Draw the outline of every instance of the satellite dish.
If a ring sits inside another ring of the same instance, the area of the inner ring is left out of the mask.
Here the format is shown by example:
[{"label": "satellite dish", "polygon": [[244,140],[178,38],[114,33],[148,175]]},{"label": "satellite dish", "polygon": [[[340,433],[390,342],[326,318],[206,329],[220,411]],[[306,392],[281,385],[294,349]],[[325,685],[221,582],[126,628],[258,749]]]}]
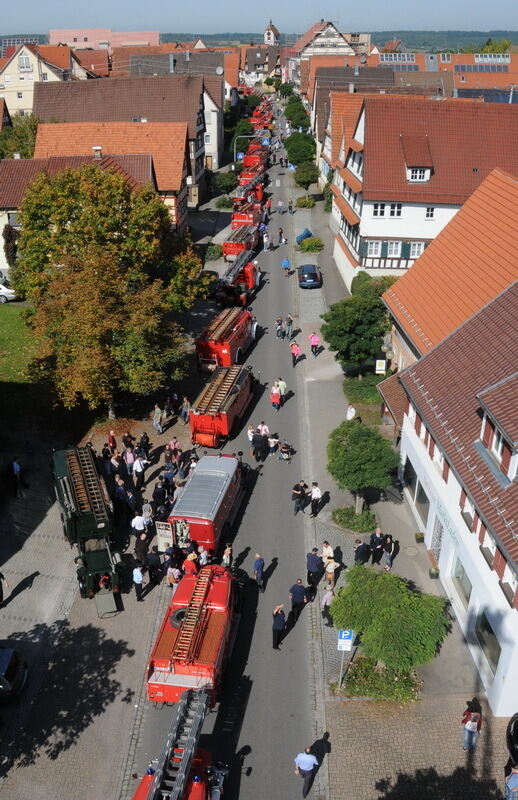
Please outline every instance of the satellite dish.
[{"label": "satellite dish", "polygon": [[221,66],[217,66],[216,70],[216,74],[219,75],[223,75],[224,71],[223,67]]},{"label": "satellite dish", "polygon": [[360,58],[360,63],[365,64],[367,61],[367,57],[364,55],[363,54]]}]

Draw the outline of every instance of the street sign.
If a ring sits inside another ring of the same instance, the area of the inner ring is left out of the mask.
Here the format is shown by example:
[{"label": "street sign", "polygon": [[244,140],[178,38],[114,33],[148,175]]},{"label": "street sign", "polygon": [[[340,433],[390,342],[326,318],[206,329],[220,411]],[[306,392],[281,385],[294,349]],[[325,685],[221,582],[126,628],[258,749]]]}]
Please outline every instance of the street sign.
[{"label": "street sign", "polygon": [[343,651],[348,652],[352,650],[352,648],[354,637],[354,631],[351,629],[342,629],[338,631],[337,651]]},{"label": "street sign", "polygon": [[268,146],[270,143],[270,139],[265,137],[265,138],[262,139],[262,145],[264,146]]},{"label": "street sign", "polygon": [[385,359],[376,359],[375,366],[375,374],[385,374],[386,372],[386,365],[387,363]]},{"label": "street sign", "polygon": [[238,152],[236,155],[236,160],[239,161],[243,160],[244,156],[244,152]]}]

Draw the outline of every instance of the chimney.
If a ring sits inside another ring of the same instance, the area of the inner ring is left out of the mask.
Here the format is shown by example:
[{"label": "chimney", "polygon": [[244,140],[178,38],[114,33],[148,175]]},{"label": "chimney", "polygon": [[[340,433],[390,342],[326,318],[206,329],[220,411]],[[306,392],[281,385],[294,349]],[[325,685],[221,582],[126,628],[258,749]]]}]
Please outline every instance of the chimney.
[{"label": "chimney", "polygon": [[13,155],[13,159],[19,160],[20,158],[21,160],[21,154],[18,152],[14,152]]},{"label": "chimney", "polygon": [[355,84],[351,82],[348,85],[348,92],[351,93],[355,93]]},{"label": "chimney", "polygon": [[92,148],[93,152],[93,156],[94,160],[99,161],[101,160],[102,156],[102,147],[100,146],[93,146]]},{"label": "chimney", "polygon": [[185,53],[185,61],[187,62],[191,60],[191,55],[189,50],[186,50]]},{"label": "chimney", "polygon": [[171,73],[175,73],[176,61],[176,59],[173,53],[169,53],[169,72]]}]

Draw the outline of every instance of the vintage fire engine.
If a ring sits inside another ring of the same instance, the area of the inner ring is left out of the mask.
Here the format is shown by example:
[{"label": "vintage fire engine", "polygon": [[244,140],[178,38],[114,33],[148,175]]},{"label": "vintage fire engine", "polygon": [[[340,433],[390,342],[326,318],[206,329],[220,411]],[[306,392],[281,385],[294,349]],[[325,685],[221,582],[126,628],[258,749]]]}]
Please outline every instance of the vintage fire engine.
[{"label": "vintage fire engine", "polygon": [[232,213],[231,224],[231,229],[236,229],[246,225],[249,226],[257,226],[261,223],[262,213],[261,206],[259,203],[251,202],[245,202],[236,207],[235,207]]},{"label": "vintage fire engine", "polygon": [[189,421],[193,443],[208,447],[219,447],[225,440],[233,438],[241,425],[243,417],[254,395],[255,379],[250,369],[234,365],[229,367],[219,367],[191,406]]},{"label": "vintage fire engine", "polygon": [[158,542],[159,548],[164,550],[170,543],[183,547],[193,541],[211,551],[216,551],[223,532],[230,529],[236,517],[245,494],[248,472],[249,467],[234,455],[204,455],[198,462],[194,471],[190,473],[181,494],[178,498],[167,521],[170,527],[169,532],[161,535]]},{"label": "vintage fire engine", "polygon": [[205,690],[186,690],[175,707],[170,728],[164,748],[160,757],[151,761],[134,794],[132,800],[211,800],[222,795],[224,781],[228,773],[228,765],[220,764],[212,765],[209,753],[197,747],[208,708],[209,693]]},{"label": "vintage fire engine", "polygon": [[266,178],[266,174],[263,166],[258,164],[248,167],[244,167],[239,176],[239,181],[241,185],[246,185],[262,176],[264,181]]},{"label": "vintage fire engine", "polygon": [[254,340],[257,326],[253,315],[250,310],[238,308],[230,308],[221,312],[200,335],[195,342],[196,353],[200,367],[204,369],[213,369],[217,367],[228,367],[240,362],[242,356]]},{"label": "vintage fire engine", "polygon": [[202,568],[197,575],[184,575],[167,609],[149,659],[147,670],[147,696],[149,700],[158,703],[178,702],[186,690],[207,690],[209,706],[215,705],[226,667],[230,658],[240,617],[241,593],[240,584],[230,571],[220,565],[211,565]]},{"label": "vintage fire engine", "polygon": [[234,204],[234,208],[239,207],[240,204],[244,202],[252,202],[262,204],[264,199],[264,186],[265,172],[258,174],[251,182],[242,185],[238,185],[234,191],[230,195],[230,196]]},{"label": "vintage fire engine", "polygon": [[75,560],[81,597],[95,598],[100,616],[117,610],[113,594],[120,591],[122,566],[120,554],[112,550],[112,538],[113,530],[112,507],[104,481],[98,473],[95,456],[90,446],[54,451],[52,458],[52,467],[55,488],[65,535],[71,546],[77,546],[78,555]]},{"label": "vintage fire engine", "polygon": [[230,306],[239,305],[244,307],[249,305],[253,296],[260,285],[261,279],[261,274],[258,263],[254,258],[254,253],[249,250],[243,250],[234,262],[230,264],[224,274],[218,279],[215,294],[216,304],[223,306]]},{"label": "vintage fire engine", "polygon": [[245,251],[254,250],[257,248],[259,240],[258,227],[244,224],[237,228],[229,230],[230,232],[222,243],[223,257],[226,261],[232,261]]}]

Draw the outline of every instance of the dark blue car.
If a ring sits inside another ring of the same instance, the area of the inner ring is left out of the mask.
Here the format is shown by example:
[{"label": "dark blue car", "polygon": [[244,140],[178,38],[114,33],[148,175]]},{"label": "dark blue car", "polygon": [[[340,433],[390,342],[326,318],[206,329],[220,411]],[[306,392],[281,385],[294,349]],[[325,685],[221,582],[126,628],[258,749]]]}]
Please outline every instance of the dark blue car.
[{"label": "dark blue car", "polygon": [[317,265],[309,264],[302,265],[297,268],[299,286],[302,288],[318,288],[322,286],[322,276],[319,268]]}]

